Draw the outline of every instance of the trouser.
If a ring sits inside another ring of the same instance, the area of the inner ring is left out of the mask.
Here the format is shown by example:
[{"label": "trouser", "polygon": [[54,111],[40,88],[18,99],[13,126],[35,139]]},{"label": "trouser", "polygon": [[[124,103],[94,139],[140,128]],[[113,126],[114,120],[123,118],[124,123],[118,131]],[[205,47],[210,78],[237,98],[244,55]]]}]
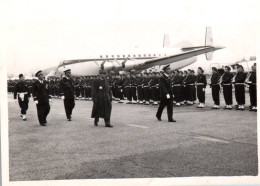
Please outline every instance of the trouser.
[{"label": "trouser", "polygon": [[197,96],[200,104],[201,103],[205,103],[205,91],[204,89],[203,91],[204,87],[203,85],[197,85]]},{"label": "trouser", "polygon": [[216,84],[217,85],[212,85],[211,89],[212,87],[212,97],[215,105],[220,105],[220,93],[219,95],[220,89],[220,85]]},{"label": "trouser", "polygon": [[54,87],[52,86],[50,86],[50,95],[53,96],[54,96]]},{"label": "trouser", "polygon": [[39,103],[35,106],[37,106],[37,110],[38,120],[41,125],[46,123],[47,122],[46,120],[48,113],[49,115],[50,107],[49,102],[45,102],[47,103]]},{"label": "trouser", "polygon": [[175,99],[177,103],[179,103],[183,101],[183,94],[182,96],[183,92],[183,89],[182,88],[184,87],[180,86],[174,86],[175,90]]},{"label": "trouser", "polygon": [[188,89],[186,85],[184,86],[183,87],[183,101],[187,101],[187,96],[188,98],[187,91]]},{"label": "trouser", "polygon": [[80,89],[77,85],[77,87],[75,87],[75,91],[76,97],[79,97],[80,95]]},{"label": "trouser", "polygon": [[80,93],[81,97],[84,97],[84,89],[81,85],[80,87]]},{"label": "trouser", "polygon": [[129,86],[128,85],[125,89],[126,93],[126,96],[128,101],[132,101],[131,87]]},{"label": "trouser", "polygon": [[67,119],[71,119],[72,111],[75,105],[75,100],[73,99],[64,99],[64,105]]},{"label": "trouser", "polygon": [[186,89],[187,87],[187,101],[194,101],[193,95],[194,97],[194,92],[195,86],[193,85],[187,85]]},{"label": "trouser", "polygon": [[123,90],[123,88],[122,87],[118,87],[117,90],[117,94],[119,99],[122,100],[124,99]]},{"label": "trouser", "polygon": [[22,102],[21,98],[18,98],[19,105],[21,109],[21,114],[24,114],[25,116],[27,109],[28,111],[28,101],[29,103],[28,98],[25,97],[23,101]]},{"label": "trouser", "polygon": [[177,91],[176,86],[173,86],[172,89],[173,96],[173,100],[176,101],[176,100],[177,92],[176,94]]},{"label": "trouser", "polygon": [[236,101],[238,105],[244,105],[245,103],[245,86],[243,85],[235,85],[235,95]]},{"label": "trouser", "polygon": [[142,86],[138,86],[137,89],[138,99],[139,101],[143,101],[144,99],[144,95]]},{"label": "trouser", "polygon": [[137,89],[134,85],[132,88],[131,86],[131,91],[132,99],[135,101],[137,101],[137,97],[136,90]]},{"label": "trouser", "polygon": [[255,106],[256,108],[257,104],[257,90],[256,85],[251,85],[249,86],[249,90],[250,100],[251,106]]},{"label": "trouser", "polygon": [[[104,118],[105,124],[105,126],[109,126],[110,124],[110,119]],[[96,116],[95,118],[95,122],[99,122],[99,116]]]},{"label": "trouser", "polygon": [[158,102],[159,100],[159,88],[155,87],[152,87],[151,90],[152,100]]},{"label": "trouser", "polygon": [[118,98],[117,93],[117,88],[114,86],[112,86],[112,94],[114,98]]},{"label": "trouser", "polygon": [[193,85],[193,99],[192,97],[193,100],[191,101],[196,101],[196,96],[197,98],[196,93],[196,87],[197,86]]},{"label": "trouser", "polygon": [[166,106],[167,106],[167,110],[168,120],[172,120],[173,118],[173,100],[171,99],[161,99],[158,109],[156,116],[159,118],[161,118],[162,113],[165,107]]},{"label": "trouser", "polygon": [[232,85],[223,85],[223,92],[224,98],[226,105],[232,105],[233,104],[232,95]]},{"label": "trouser", "polygon": [[87,91],[87,87],[85,87],[83,88],[84,92],[84,98],[88,98],[89,96]]},{"label": "trouser", "polygon": [[143,89],[144,95],[144,99],[146,102],[150,102],[149,101],[151,98],[151,94],[150,87],[145,87]]}]

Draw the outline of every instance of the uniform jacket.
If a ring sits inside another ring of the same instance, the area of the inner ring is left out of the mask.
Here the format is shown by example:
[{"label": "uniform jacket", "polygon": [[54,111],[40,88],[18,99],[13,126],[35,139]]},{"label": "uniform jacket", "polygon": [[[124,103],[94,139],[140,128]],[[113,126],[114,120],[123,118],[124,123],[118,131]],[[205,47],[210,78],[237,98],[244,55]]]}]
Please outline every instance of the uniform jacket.
[{"label": "uniform jacket", "polygon": [[211,85],[218,84],[219,82],[220,76],[218,72],[214,72],[212,75],[211,80]]},{"label": "uniform jacket", "polygon": [[235,83],[244,83],[247,75],[245,74],[247,73],[242,72],[238,72],[235,78]]},{"label": "uniform jacket", "polygon": [[173,99],[173,95],[171,87],[171,82],[169,77],[168,77],[164,74],[160,77],[159,81],[159,85],[160,99],[163,100],[167,99],[166,95],[169,94],[171,99]]},{"label": "uniform jacket", "polygon": [[196,83],[203,83],[204,84],[203,87],[206,88],[207,83],[206,78],[207,77],[203,74],[198,74],[197,76]]},{"label": "uniform jacket", "polygon": [[255,84],[256,84],[256,78],[257,80],[256,76],[256,72],[254,71],[255,72],[251,72],[251,74],[249,78],[249,81]]},{"label": "uniform jacket", "polygon": [[40,83],[39,79],[38,81],[37,79],[33,84],[33,95],[34,101],[38,101],[39,105],[41,103],[48,103],[51,98],[51,96],[49,94],[49,88],[48,81],[47,83],[44,79],[43,82],[44,83]]},{"label": "uniform jacket", "polygon": [[232,73],[228,73],[226,71],[222,77],[222,84],[227,84],[232,82],[233,74]]},{"label": "uniform jacket", "polygon": [[93,118],[98,117],[107,119],[111,119],[110,118],[112,107],[112,103],[111,105],[112,99],[112,93],[108,82],[107,81],[107,80],[96,79],[93,83],[91,88],[91,92],[93,103],[93,105],[91,117]]},{"label": "uniform jacket", "polygon": [[60,82],[60,94],[61,96],[65,96],[65,99],[74,99],[74,80],[73,82],[72,78],[63,77],[61,81]]},{"label": "uniform jacket", "polygon": [[[17,99],[17,94],[18,93],[22,93],[26,92],[28,93],[24,95],[24,100],[28,100],[28,97],[30,97],[30,92],[28,86],[23,82],[20,81],[15,85],[14,90],[14,99]],[[21,96],[18,96],[19,98],[18,99],[22,99],[20,97]]]}]

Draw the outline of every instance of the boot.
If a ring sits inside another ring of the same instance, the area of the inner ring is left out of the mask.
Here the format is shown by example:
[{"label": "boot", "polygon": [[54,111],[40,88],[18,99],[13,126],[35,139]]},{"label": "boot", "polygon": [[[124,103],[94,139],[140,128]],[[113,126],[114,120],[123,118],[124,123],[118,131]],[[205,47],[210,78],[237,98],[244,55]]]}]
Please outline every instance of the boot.
[{"label": "boot", "polygon": [[110,120],[105,120],[105,126],[108,127],[114,127],[110,124]]}]

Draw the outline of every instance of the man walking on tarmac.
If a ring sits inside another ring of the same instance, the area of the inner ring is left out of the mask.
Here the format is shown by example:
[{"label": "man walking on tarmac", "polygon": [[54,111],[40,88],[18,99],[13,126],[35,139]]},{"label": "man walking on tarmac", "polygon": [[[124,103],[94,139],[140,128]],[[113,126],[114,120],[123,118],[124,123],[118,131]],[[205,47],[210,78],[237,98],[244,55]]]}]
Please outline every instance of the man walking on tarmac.
[{"label": "man walking on tarmac", "polygon": [[170,65],[165,65],[167,66],[163,67],[163,71],[164,71],[161,77],[160,76],[159,85],[160,99],[160,103],[156,116],[159,121],[161,121],[161,117],[164,107],[167,106],[168,123],[169,122],[175,122],[177,121],[173,119],[173,95],[171,87],[171,82],[169,76],[170,70],[171,72]]}]

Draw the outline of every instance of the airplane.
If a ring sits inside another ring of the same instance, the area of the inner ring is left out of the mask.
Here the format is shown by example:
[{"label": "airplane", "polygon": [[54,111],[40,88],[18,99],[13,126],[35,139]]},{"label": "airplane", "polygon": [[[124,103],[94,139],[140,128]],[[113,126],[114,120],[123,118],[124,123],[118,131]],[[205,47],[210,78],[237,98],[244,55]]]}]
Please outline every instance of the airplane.
[{"label": "airplane", "polygon": [[170,64],[172,70],[179,69],[189,65],[197,61],[197,55],[205,54],[207,60],[211,60],[213,56],[213,52],[220,49],[223,49],[224,47],[217,46],[213,46],[213,41],[211,27],[206,27],[205,44],[204,46],[197,46],[193,47],[191,43],[187,41],[180,42],[173,46],[171,46],[170,42],[169,35],[164,35],[163,47],[155,50],[145,50],[138,48],[133,49],[133,50],[126,53],[118,51],[110,54],[106,53],[101,55],[93,54],[89,56],[84,59],[73,59],[65,60],[61,61],[57,68],[57,73],[64,74],[64,70],[71,69],[72,76],[80,76],[97,75],[100,69],[107,71],[108,73],[112,72],[117,74],[126,72],[127,73],[131,72],[136,71],[140,72],[147,69],[156,67],[157,69],[164,65]]}]

